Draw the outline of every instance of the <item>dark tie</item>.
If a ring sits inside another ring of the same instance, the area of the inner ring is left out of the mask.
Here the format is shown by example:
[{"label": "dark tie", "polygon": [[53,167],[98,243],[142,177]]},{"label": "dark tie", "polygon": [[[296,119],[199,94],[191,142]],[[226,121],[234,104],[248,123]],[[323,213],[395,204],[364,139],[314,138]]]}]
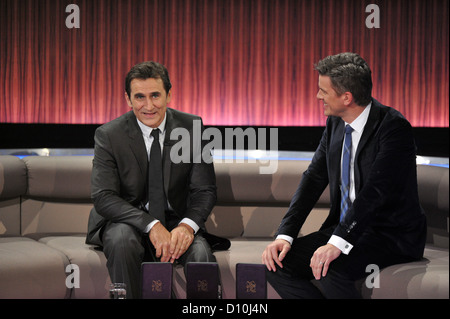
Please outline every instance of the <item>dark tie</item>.
[{"label": "dark tie", "polygon": [[343,153],[341,175],[341,211],[340,220],[343,220],[351,204],[349,195],[350,191],[350,171],[351,153],[352,139],[351,134],[353,129],[350,125],[346,125],[345,130],[345,136]]},{"label": "dark tie", "polygon": [[159,141],[159,129],[153,129],[151,133],[154,139],[151,146],[148,173],[149,204],[149,211],[151,215],[157,219],[165,226],[165,197],[163,187],[163,175],[162,168],[161,149]]}]

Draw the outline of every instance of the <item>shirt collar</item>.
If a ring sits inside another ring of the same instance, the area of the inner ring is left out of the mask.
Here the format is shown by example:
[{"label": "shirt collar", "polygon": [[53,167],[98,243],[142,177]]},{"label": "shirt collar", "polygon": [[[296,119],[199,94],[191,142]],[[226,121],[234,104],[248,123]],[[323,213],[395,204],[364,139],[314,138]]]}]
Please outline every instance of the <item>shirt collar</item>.
[{"label": "shirt collar", "polygon": [[[369,115],[372,103],[371,101],[365,108],[361,114],[351,123],[351,128],[352,126],[353,130],[358,132],[361,133],[364,128],[364,127],[367,122]],[[345,122],[345,125],[350,124]]]},{"label": "shirt collar", "polygon": [[[136,118],[137,120],[137,122],[141,130],[143,135],[149,137],[151,133],[153,130],[154,129],[144,124]],[[166,121],[167,117],[165,113],[163,120],[158,127],[160,130],[163,135],[165,132]]]}]

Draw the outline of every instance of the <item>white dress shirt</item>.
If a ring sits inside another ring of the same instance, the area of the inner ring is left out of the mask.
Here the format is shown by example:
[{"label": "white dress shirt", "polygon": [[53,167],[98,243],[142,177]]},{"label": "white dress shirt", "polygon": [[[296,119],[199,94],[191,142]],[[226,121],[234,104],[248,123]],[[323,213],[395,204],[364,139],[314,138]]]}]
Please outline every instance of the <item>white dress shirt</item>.
[{"label": "white dress shirt", "polygon": [[[137,118],[137,122],[142,132],[144,141],[146,146],[146,150],[149,157],[150,153],[151,146],[155,138],[151,134],[153,128],[147,126],[141,122]],[[166,115],[161,123],[158,127],[160,130],[159,138],[159,142],[161,147],[161,151],[163,151],[164,141],[166,130],[165,131],[166,121]],[[199,226],[192,220],[188,218],[183,218],[180,222],[188,225],[194,230],[194,234],[199,230]],[[153,220],[145,229],[145,233],[149,233],[152,228],[159,220]],[[169,210],[171,208],[170,203],[168,203]],[[148,210],[149,203],[147,203],[146,207]]]}]

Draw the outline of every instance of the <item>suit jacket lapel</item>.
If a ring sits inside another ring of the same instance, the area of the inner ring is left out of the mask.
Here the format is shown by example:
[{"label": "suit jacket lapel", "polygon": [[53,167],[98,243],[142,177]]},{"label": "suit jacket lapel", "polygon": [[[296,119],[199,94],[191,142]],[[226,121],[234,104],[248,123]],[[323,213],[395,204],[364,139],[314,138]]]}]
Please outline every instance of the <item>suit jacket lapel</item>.
[{"label": "suit jacket lapel", "polygon": [[380,110],[379,103],[373,98],[371,109],[362,135],[357,148],[355,156],[355,165],[354,169],[355,183],[355,190],[357,194],[360,187],[360,173],[358,165],[358,159],[359,155],[373,135],[379,123],[380,115]]},{"label": "suit jacket lapel", "polygon": [[176,126],[175,119],[174,121],[172,110],[169,108],[167,108],[166,113],[167,118],[166,121],[165,136],[164,140],[163,155],[162,159],[163,163],[163,168],[164,188],[166,196],[168,196],[169,185],[170,183],[171,164],[170,155],[171,149],[175,142],[170,139],[170,135],[172,131]]},{"label": "suit jacket lapel", "polygon": [[334,132],[331,136],[330,147],[330,157],[331,161],[329,163],[331,172],[335,172],[333,177],[329,178],[339,184],[340,183],[341,165],[340,166],[341,158],[342,148],[344,136],[344,121],[340,120]]},{"label": "suit jacket lapel", "polygon": [[142,132],[139,127],[137,123],[137,119],[131,110],[127,119],[128,135],[130,139],[129,141],[129,145],[133,154],[138,163],[140,169],[143,176],[144,180],[147,180],[148,158],[148,155],[146,151],[146,148],[144,140],[142,136]]},{"label": "suit jacket lapel", "polygon": [[[340,203],[340,186],[341,164],[341,158],[342,148],[344,136],[344,122],[340,119],[334,131],[331,135],[329,154],[329,172],[332,172],[333,176],[329,176],[330,184],[330,189],[333,190],[331,197],[333,195],[332,202],[336,203]],[[340,205],[333,205],[334,210],[330,213],[338,220],[340,213]]]},{"label": "suit jacket lapel", "polygon": [[359,142],[357,150],[355,155],[355,159],[359,157],[358,156],[361,151],[369,140],[378,124],[380,115],[380,110],[375,100],[373,100],[373,101],[367,122],[364,128],[364,130],[361,138]]}]

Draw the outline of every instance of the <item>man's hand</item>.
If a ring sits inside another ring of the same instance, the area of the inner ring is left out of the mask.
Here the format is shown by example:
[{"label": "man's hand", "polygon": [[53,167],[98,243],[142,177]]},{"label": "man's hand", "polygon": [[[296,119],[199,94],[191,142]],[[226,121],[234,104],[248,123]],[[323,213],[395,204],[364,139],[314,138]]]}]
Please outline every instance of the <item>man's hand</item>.
[{"label": "man's hand", "polygon": [[181,223],[175,228],[171,232],[171,238],[169,251],[171,255],[170,262],[174,263],[173,262],[186,252],[192,243],[194,239],[194,231],[188,224]]},{"label": "man's hand", "polygon": [[291,247],[290,243],[285,240],[281,239],[277,239],[267,246],[262,255],[262,263],[266,265],[267,269],[270,271],[276,271],[276,267],[274,261],[278,264],[279,267],[283,268],[282,261],[290,249]]},{"label": "man's hand", "polygon": [[152,228],[149,234],[149,238],[156,250],[156,258],[160,258],[161,262],[166,262],[171,260],[172,255],[169,250],[171,241],[171,233],[158,221]]},{"label": "man's hand", "polygon": [[319,247],[314,253],[311,259],[310,266],[312,270],[314,276],[316,280],[320,280],[321,278],[326,276],[330,263],[334,260],[341,254],[341,250],[331,244],[326,244],[326,245]]}]

